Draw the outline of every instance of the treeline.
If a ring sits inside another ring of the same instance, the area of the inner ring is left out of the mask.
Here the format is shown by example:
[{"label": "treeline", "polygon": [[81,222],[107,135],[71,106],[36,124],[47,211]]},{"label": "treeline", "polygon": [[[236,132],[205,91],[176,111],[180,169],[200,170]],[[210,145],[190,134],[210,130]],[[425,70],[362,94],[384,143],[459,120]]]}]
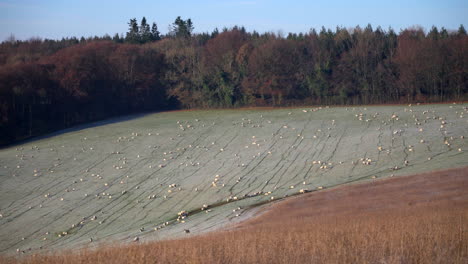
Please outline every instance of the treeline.
[{"label": "treeline", "polygon": [[155,23],[150,27],[144,17],[139,24],[136,19],[131,19],[125,36],[63,39],[59,41],[34,39],[27,41],[6,40],[0,46],[0,145],[9,142],[80,123],[136,112],[183,108],[223,108],[249,106],[281,106],[323,104],[366,104],[420,102],[439,102],[451,100],[466,100],[468,89],[468,38],[463,26],[452,32],[434,27],[427,34],[422,28],[410,28],[397,33],[392,30],[374,29],[369,25],[364,29],[357,27],[349,30],[344,28],[312,30],[308,33],[282,35],[270,33],[247,32],[242,26],[209,33],[194,34],[192,21],[177,17],[167,35],[160,34]]}]

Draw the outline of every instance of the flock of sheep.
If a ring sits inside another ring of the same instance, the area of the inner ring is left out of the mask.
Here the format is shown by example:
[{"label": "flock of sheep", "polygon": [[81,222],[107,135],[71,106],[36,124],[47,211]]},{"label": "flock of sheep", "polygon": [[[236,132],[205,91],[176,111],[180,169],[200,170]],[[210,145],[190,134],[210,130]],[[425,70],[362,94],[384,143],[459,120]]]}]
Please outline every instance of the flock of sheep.
[{"label": "flock of sheep", "polygon": [[443,168],[467,165],[466,143],[464,137],[468,131],[467,106],[462,104],[440,105],[330,108],[322,107],[299,109],[194,111],[160,113],[124,122],[80,130],[0,150],[0,252],[19,252],[88,246],[113,240],[134,241],[179,237],[213,230],[231,222],[240,221],[248,208],[258,204],[354,181],[367,180]]}]

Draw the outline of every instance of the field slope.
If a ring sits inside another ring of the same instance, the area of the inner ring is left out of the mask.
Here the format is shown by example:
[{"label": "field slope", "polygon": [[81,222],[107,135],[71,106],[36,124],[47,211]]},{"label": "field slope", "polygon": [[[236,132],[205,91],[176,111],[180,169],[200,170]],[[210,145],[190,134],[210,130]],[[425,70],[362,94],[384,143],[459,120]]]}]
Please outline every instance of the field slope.
[{"label": "field slope", "polygon": [[[311,193],[267,206],[260,215],[235,226],[228,231],[220,231],[178,240],[169,240],[139,244],[104,247],[93,250],[84,250],[58,253],[54,255],[35,255],[20,259],[20,263],[198,263],[408,263],[466,263],[468,259],[468,194],[466,190],[468,186],[468,167],[458,169],[454,169],[401,177],[390,178],[377,181],[343,186],[319,192]],[[5,259],[5,263],[19,263],[15,258]]]},{"label": "field slope", "polygon": [[[229,223],[236,223],[248,215],[252,206],[306,191],[324,189],[343,184],[468,165],[466,136],[468,131],[467,105],[450,105],[390,106],[335,108],[310,108],[267,110],[228,110],[172,112],[152,114],[133,120],[78,130],[0,150],[0,253],[34,252],[67,248],[91,247],[102,242],[140,240],[147,241],[190,236],[219,228]],[[176,218],[181,211],[186,211],[189,216]],[[190,234],[185,234],[184,229],[190,230]]]}]

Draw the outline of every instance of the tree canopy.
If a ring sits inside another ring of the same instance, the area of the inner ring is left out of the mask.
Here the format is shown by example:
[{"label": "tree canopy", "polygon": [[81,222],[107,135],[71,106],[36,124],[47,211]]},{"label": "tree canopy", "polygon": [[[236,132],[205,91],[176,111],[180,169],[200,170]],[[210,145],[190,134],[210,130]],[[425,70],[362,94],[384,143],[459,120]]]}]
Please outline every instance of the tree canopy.
[{"label": "tree canopy", "polygon": [[189,38],[192,34],[194,27],[194,26],[190,18],[186,20],[184,20],[179,16],[178,16],[172,25],[172,29],[171,34],[176,37],[181,38]]},{"label": "tree canopy", "polygon": [[[126,34],[125,42],[132,44],[142,44],[150,42],[159,40],[161,39],[160,34],[158,30],[157,24],[153,22],[151,28],[145,17],[143,17],[139,25],[136,18],[132,18],[128,23],[129,27],[128,31]],[[117,43],[118,38],[113,37]]]},{"label": "tree canopy", "polygon": [[397,32],[390,28],[386,30],[369,25],[364,27],[311,30],[306,33],[288,33],[285,38],[281,34],[252,32],[238,26],[204,33],[193,33],[193,22],[177,16],[168,35],[161,35],[155,22],[151,26],[143,16],[139,24],[136,18],[129,19],[127,34],[123,35],[81,38],[76,37],[53,40],[35,38],[23,42],[12,37],[0,45],[0,144],[32,136],[71,125],[129,113],[167,109],[256,106],[285,106],[319,104],[364,104],[461,101],[468,100],[468,38],[463,24],[456,30],[433,27],[427,32],[418,26]]}]

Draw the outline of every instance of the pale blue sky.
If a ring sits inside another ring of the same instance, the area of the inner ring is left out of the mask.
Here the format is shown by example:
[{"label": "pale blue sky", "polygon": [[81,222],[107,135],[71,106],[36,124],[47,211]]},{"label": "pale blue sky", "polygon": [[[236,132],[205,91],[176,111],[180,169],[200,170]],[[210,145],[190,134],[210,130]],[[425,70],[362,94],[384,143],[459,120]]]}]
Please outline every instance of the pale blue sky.
[{"label": "pale blue sky", "polygon": [[142,0],[138,1],[110,0],[0,0],[0,41],[4,40],[12,33],[19,39],[26,39],[31,37],[56,38],[75,36],[89,36],[120,33],[126,33],[129,19],[135,17],[140,21],[144,15],[149,22],[156,22],[161,32],[166,33],[169,26],[178,15],[184,18],[191,18],[194,23],[196,32],[210,32],[216,27],[220,28],[243,24],[249,31],[256,30],[262,32],[268,31],[279,32],[308,32],[310,28],[320,29],[322,25],[333,30],[337,26],[352,27],[359,25],[363,27],[370,23],[375,27],[379,25],[386,29],[391,25],[396,31],[416,24],[428,29],[433,25],[450,29],[457,29],[461,23],[468,27],[468,0],[447,0],[443,1],[425,0],[401,0],[383,1],[373,0],[355,1],[333,0],[291,0],[287,1],[271,0],[178,0],[174,1]]}]

